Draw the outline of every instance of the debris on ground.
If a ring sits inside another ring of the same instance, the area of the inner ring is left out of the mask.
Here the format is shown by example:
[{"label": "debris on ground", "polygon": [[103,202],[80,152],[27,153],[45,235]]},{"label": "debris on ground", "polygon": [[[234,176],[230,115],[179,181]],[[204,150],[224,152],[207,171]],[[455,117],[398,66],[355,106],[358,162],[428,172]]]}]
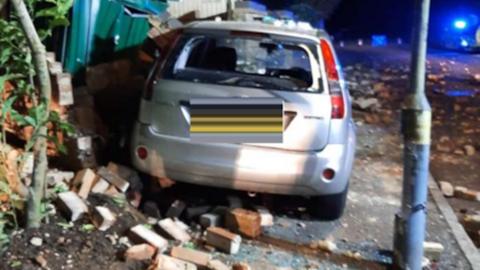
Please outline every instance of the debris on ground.
[{"label": "debris on ground", "polygon": [[258,212],[248,210],[240,208],[236,208],[227,212],[225,219],[226,227],[234,232],[253,239],[257,237],[261,234],[261,218]]},{"label": "debris on ground", "polygon": [[424,242],[423,246],[424,248],[424,254],[429,260],[434,261],[440,261],[440,257],[442,254],[444,250],[444,246],[440,243],[434,242]]}]

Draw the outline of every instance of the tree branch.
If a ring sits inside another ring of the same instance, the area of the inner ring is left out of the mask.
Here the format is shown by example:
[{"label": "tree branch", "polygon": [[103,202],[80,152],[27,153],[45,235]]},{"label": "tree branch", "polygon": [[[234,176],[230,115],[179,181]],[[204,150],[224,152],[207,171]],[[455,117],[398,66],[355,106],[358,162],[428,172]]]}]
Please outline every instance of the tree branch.
[{"label": "tree branch", "polygon": [[40,104],[45,106],[45,112],[39,121],[41,125],[38,129],[37,136],[33,138],[35,141],[33,149],[34,155],[34,169],[33,173],[32,186],[29,191],[27,218],[27,227],[32,228],[39,228],[41,220],[41,205],[44,194],[44,190],[46,177],[46,173],[48,168],[47,151],[47,129],[46,124],[49,117],[49,109],[51,94],[51,83],[46,60],[46,50],[40,39],[23,0],[10,0],[19,20],[33,55],[33,60],[40,89]]}]

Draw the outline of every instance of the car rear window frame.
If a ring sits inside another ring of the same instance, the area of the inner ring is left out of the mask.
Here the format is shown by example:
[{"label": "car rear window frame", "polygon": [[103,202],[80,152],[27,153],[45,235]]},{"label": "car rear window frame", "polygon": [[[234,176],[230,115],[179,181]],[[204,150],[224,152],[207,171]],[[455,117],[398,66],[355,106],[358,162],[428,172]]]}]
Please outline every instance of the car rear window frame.
[{"label": "car rear window frame", "polygon": [[[318,84],[318,89],[315,91],[309,91],[305,89],[300,89],[296,90],[292,89],[274,89],[264,88],[262,89],[277,91],[284,91],[298,93],[321,94],[326,93],[324,82],[323,61],[319,56],[319,43],[311,39],[291,36],[251,31],[252,36],[263,35],[274,41],[294,43],[300,45],[302,44],[307,46],[309,50],[316,62],[319,73]],[[167,80],[171,80],[188,81],[186,80],[181,80],[173,78],[174,67],[182,50],[186,44],[188,37],[199,36],[225,37],[230,36],[233,31],[212,29],[190,29],[193,31],[184,31],[179,38],[179,42],[176,45],[169,53],[161,70],[159,70],[160,78]],[[242,31],[243,35],[248,36],[249,32]],[[255,88],[259,90],[263,88]],[[314,69],[315,65],[313,65]]]}]

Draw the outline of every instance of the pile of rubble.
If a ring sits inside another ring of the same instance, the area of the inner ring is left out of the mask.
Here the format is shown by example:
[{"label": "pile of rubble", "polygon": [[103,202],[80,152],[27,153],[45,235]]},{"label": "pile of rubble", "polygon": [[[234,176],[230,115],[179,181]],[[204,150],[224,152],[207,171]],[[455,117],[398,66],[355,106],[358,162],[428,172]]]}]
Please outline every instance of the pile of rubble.
[{"label": "pile of rubble", "polygon": [[[229,254],[234,254],[239,251],[243,236],[249,239],[256,239],[262,232],[262,226],[273,226],[273,217],[266,208],[260,207],[254,210],[223,206],[211,207],[189,207],[182,201],[176,200],[170,207],[163,218],[148,217],[147,222],[134,225],[126,233],[129,243],[124,255],[124,260],[138,260],[150,262],[150,269],[172,270],[177,269],[213,269],[217,270],[230,269],[249,269],[247,264],[238,264],[230,266],[218,260],[213,259],[211,252],[216,250]],[[89,205],[88,197],[91,193],[104,194],[115,199],[124,199],[137,209],[140,201],[138,196],[130,196],[139,191],[138,182],[138,176],[136,172],[124,166],[113,163],[109,163],[107,167],[99,167],[96,172],[91,169],[85,169],[78,172],[75,176],[71,172],[50,171],[48,177],[49,186],[58,190],[60,185],[64,187],[63,192],[58,193],[56,197],[56,207],[68,221],[74,222],[87,215],[94,226],[101,231],[107,231],[118,221],[117,214],[107,207],[102,205]],[[196,217],[192,227],[185,224],[180,218],[183,214],[188,212],[188,216]],[[202,250],[193,247],[203,247]]]},{"label": "pile of rubble", "polygon": [[[356,124],[361,124],[364,122],[368,124],[375,124],[382,123],[388,125],[392,123],[394,119],[394,112],[392,109],[393,106],[388,106],[396,100],[398,93],[393,92],[389,84],[399,77],[387,74],[380,74],[376,69],[372,69],[360,64],[357,64],[353,66],[348,66],[344,68],[345,73],[346,83],[352,98],[352,106],[356,113],[356,117],[360,119]],[[386,72],[392,72],[394,71],[388,70]]]},{"label": "pile of rubble", "polygon": [[[445,197],[450,198],[454,197],[454,198],[471,201],[480,202],[480,191],[472,190],[462,186],[454,186],[450,183],[445,181],[440,181],[439,184],[442,192]],[[477,211],[476,213],[469,213],[465,212],[460,219],[460,221],[471,238],[477,246],[480,246],[480,212]]]}]

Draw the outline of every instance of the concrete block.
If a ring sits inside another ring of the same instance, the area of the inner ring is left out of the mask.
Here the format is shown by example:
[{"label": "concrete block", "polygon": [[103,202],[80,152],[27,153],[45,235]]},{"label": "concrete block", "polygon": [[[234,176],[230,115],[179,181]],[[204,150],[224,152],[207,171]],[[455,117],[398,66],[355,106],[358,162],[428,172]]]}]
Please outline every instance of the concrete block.
[{"label": "concrete block", "polygon": [[230,254],[236,254],[239,250],[241,242],[241,237],[238,235],[230,232],[222,228],[216,227],[211,227],[207,229],[206,242],[207,244],[219,249]]},{"label": "concrete block", "polygon": [[205,267],[207,267],[208,263],[212,258],[211,254],[196,250],[186,248],[182,247],[173,247],[170,253],[172,257],[192,263],[198,266]]},{"label": "concrete block", "polygon": [[167,219],[160,220],[157,224],[157,228],[160,233],[168,238],[182,242],[187,242],[191,240],[191,238],[189,234],[180,226],[176,223],[170,218],[165,218]]},{"label": "concrete block", "polygon": [[240,234],[249,238],[254,238],[258,237],[261,233],[261,218],[259,213],[244,209],[239,208],[228,211],[225,218],[226,227],[232,231]]},{"label": "concrete block", "polygon": [[82,215],[88,212],[88,207],[80,197],[76,193],[69,191],[58,194],[58,202],[59,210],[64,213],[69,221],[75,221],[79,219]]},{"label": "concrete block", "polygon": [[93,211],[92,217],[92,221],[95,226],[96,226],[98,230],[102,231],[106,231],[107,230],[115,223],[116,219],[116,215],[112,212],[106,207],[100,206],[96,206]]},{"label": "concrete block", "polygon": [[200,223],[204,228],[213,227],[218,227],[222,226],[222,216],[219,215],[214,213],[207,213],[200,216]]},{"label": "concrete block", "polygon": [[143,225],[139,224],[131,228],[129,232],[129,237],[131,241],[138,244],[145,243],[149,244],[155,247],[161,252],[163,252],[168,246],[168,242],[162,237],[156,233],[149,229]]},{"label": "concrete block", "polygon": [[126,250],[125,255],[124,255],[126,259],[135,260],[141,260],[139,261],[145,260],[149,260],[154,256],[156,251],[155,247],[152,246],[148,244],[138,244],[140,245],[135,245],[130,247]]},{"label": "concrete block", "polygon": [[100,167],[97,172],[98,175],[113,185],[121,191],[124,192],[128,189],[129,185],[129,182],[122,178],[118,175],[104,167]]}]

